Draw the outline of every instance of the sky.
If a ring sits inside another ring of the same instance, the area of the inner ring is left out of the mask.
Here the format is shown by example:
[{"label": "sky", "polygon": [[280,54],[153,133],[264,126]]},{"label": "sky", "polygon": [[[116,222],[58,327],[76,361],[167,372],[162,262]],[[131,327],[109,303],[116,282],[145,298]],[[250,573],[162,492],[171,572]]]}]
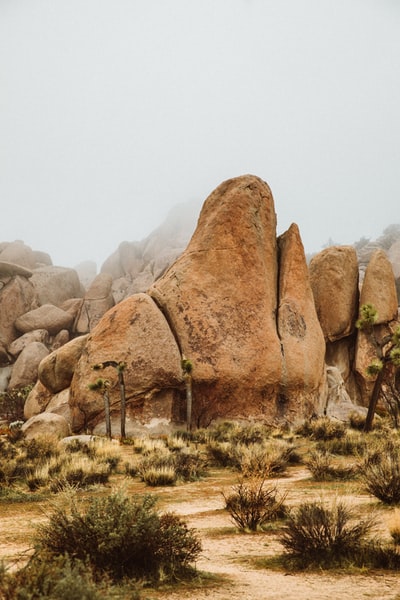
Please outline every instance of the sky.
[{"label": "sky", "polygon": [[400,0],[0,0],[0,243],[21,239],[35,250],[47,251],[56,265],[71,267],[85,260],[95,260],[99,266],[124,241],[141,240],[154,230],[176,203],[202,201],[224,180],[250,172],[269,183],[275,200],[279,235],[293,222],[298,223],[306,253],[317,252],[329,242],[349,244],[363,237],[376,239],[389,224],[400,223]]}]

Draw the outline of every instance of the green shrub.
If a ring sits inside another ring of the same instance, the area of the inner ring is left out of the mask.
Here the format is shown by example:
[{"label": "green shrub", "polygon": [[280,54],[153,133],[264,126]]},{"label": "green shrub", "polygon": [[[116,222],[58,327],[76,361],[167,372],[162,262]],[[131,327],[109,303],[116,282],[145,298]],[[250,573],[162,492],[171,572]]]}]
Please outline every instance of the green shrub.
[{"label": "green shrub", "polygon": [[305,421],[296,431],[296,433],[305,437],[309,437],[315,440],[329,440],[342,438],[346,432],[346,427],[343,422],[325,417],[313,420]]},{"label": "green shrub", "polygon": [[173,466],[162,465],[160,466],[149,466],[141,470],[141,479],[148,485],[153,487],[158,486],[170,486],[175,484],[177,480],[177,475],[175,470]]},{"label": "green shrub", "polygon": [[0,597],[4,600],[83,600],[101,600],[108,597],[105,593],[105,589],[97,589],[90,567],[81,561],[73,560],[69,557],[64,555],[54,556],[44,554],[35,557],[22,569],[14,573],[8,573],[3,570],[0,574]]},{"label": "green shrub", "polygon": [[266,523],[281,517],[285,515],[286,511],[284,505],[285,495],[279,496],[275,486],[266,487],[264,479],[241,482],[232,488],[233,491],[227,495],[223,494],[226,509],[230,514],[233,521],[238,527],[241,530],[255,531],[264,527]]},{"label": "green shrub", "polygon": [[207,451],[210,459],[214,465],[224,467],[232,467],[239,468],[240,464],[236,451],[235,445],[230,442],[224,441],[225,442],[211,440],[207,445]]},{"label": "green shrub", "polygon": [[366,452],[368,444],[370,441],[365,434],[358,431],[348,430],[343,437],[326,440],[318,441],[316,446],[317,450],[329,452],[333,454],[348,456],[362,456]]},{"label": "green shrub", "polygon": [[173,463],[178,479],[185,482],[191,481],[195,481],[207,474],[207,464],[199,452],[193,451],[184,447],[179,451],[174,453],[173,458]]},{"label": "green shrub", "polygon": [[281,535],[280,540],[288,555],[297,566],[338,566],[355,560],[360,553],[369,543],[368,537],[374,528],[374,521],[372,517],[363,521],[354,522],[354,512],[339,501],[329,508],[325,507],[321,501],[313,501],[302,504],[289,515],[288,521]]},{"label": "green shrub", "polygon": [[391,441],[389,441],[369,453],[360,467],[361,474],[368,491],[374,496],[386,504],[400,504],[400,450],[399,446]]},{"label": "green shrub", "polygon": [[123,491],[116,491],[107,496],[91,499],[85,510],[73,498],[67,510],[61,506],[54,510],[48,523],[40,526],[36,540],[36,553],[46,552],[58,556],[66,553],[72,557],[89,562],[96,574],[106,573],[114,580],[120,580],[125,577],[157,581],[163,577],[173,578],[187,573],[192,562],[195,561],[201,549],[200,543],[194,531],[187,528],[186,524],[177,517],[169,518],[160,516],[154,507],[156,499],[151,496],[129,498]]},{"label": "green shrub", "polygon": [[334,457],[329,452],[316,450],[311,452],[307,461],[306,460],[306,465],[312,474],[315,481],[347,480],[354,478],[357,474],[358,470],[355,466],[349,465],[343,466],[335,464]]}]

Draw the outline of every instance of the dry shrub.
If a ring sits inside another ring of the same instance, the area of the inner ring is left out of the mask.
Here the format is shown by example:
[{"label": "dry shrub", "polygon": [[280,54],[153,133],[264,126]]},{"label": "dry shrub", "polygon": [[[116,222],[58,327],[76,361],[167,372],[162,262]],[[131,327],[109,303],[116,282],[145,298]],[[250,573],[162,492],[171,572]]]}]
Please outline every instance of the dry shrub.
[{"label": "dry shrub", "polygon": [[361,552],[364,556],[368,555],[366,549],[370,544],[370,535],[373,530],[375,523],[373,516],[362,521],[356,521],[354,512],[341,501],[335,502],[331,507],[327,507],[320,501],[310,501],[302,504],[290,514],[286,525],[281,535],[280,540],[291,560],[299,567],[314,566],[320,566],[329,567],[341,565],[357,560]]},{"label": "dry shrub", "polygon": [[400,510],[396,508],[388,520],[389,531],[393,541],[395,545],[400,545]]},{"label": "dry shrub", "polygon": [[346,432],[346,427],[344,423],[340,421],[326,417],[305,421],[295,432],[305,437],[309,437],[314,440],[328,440],[342,438]]},{"label": "dry shrub", "polygon": [[372,450],[366,457],[360,467],[361,474],[368,491],[374,496],[386,504],[400,504],[400,449],[399,444],[389,440]]},{"label": "dry shrub", "polygon": [[357,475],[358,469],[352,465],[343,466],[335,464],[334,457],[329,452],[317,450],[310,452],[308,460],[306,461],[306,465],[312,474],[314,480],[319,481],[346,480],[352,479]]},{"label": "dry shrub", "polygon": [[225,507],[228,511],[233,521],[241,531],[255,531],[264,527],[266,523],[284,516],[286,511],[284,505],[285,495],[280,495],[275,486],[267,486],[264,479],[255,479],[245,482],[243,481],[233,487],[231,494],[223,495],[225,502]]}]

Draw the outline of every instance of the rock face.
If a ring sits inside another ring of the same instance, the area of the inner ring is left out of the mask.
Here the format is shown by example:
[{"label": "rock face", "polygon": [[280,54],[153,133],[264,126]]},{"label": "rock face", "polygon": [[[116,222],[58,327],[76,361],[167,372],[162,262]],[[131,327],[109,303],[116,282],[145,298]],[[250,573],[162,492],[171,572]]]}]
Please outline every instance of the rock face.
[{"label": "rock face", "polygon": [[3,339],[6,346],[12,343],[19,335],[19,333],[15,326],[16,319],[28,311],[35,305],[36,299],[35,291],[30,281],[26,277],[18,276],[9,279],[0,290],[0,337]]},{"label": "rock face", "polygon": [[313,295],[309,279],[304,250],[297,225],[292,225],[288,231],[278,238],[280,263],[279,279],[278,333],[282,347],[282,362],[281,397],[291,396],[297,399],[298,403],[296,407],[295,416],[301,413],[301,405],[308,401],[311,411],[318,405],[319,387],[324,379],[324,367],[325,345],[324,336],[316,312]]},{"label": "rock face", "polygon": [[349,335],[353,332],[358,312],[358,264],[356,250],[351,246],[332,246],[322,251],[312,258],[309,265],[310,277],[318,318],[326,339],[331,342],[338,340]]},{"label": "rock face", "polygon": [[132,418],[140,422],[147,423],[151,418],[170,419],[177,388],[182,387],[181,359],[178,347],[165,318],[148,295],[140,294],[128,298],[107,312],[91,333],[75,370],[71,386],[71,403],[73,430],[79,430],[85,426],[95,427],[99,420],[104,420],[104,404],[101,392],[90,390],[88,385],[100,377],[108,379],[111,383],[110,394],[112,412],[119,412],[120,393],[117,378],[116,368],[108,367],[101,371],[93,371],[93,365],[110,360],[125,363],[124,377],[126,385],[126,391],[128,420]]},{"label": "rock face", "polygon": [[195,419],[200,420],[203,412],[206,420],[235,411],[236,415],[270,413],[279,389],[282,373],[281,345],[276,329],[277,289],[278,265],[277,261],[276,218],[272,195],[268,186],[256,177],[247,176],[223,182],[207,199],[200,214],[197,228],[186,250],[161,279],[148,292],[166,316],[180,344],[182,354],[193,362],[194,393],[196,397]]}]

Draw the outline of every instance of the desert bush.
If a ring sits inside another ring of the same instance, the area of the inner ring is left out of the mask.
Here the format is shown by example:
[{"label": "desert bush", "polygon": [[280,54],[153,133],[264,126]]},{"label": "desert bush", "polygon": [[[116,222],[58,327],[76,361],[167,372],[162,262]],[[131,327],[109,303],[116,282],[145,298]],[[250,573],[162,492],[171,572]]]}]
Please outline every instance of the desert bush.
[{"label": "desert bush", "polygon": [[266,523],[281,517],[285,515],[286,511],[284,505],[285,495],[279,495],[275,486],[266,486],[264,479],[254,479],[247,482],[242,481],[237,485],[232,488],[232,492],[228,494],[223,493],[225,504],[225,508],[229,512],[232,519],[239,529],[245,531],[255,531],[264,527]]},{"label": "desert bush", "polygon": [[325,417],[321,418],[305,421],[301,426],[296,429],[296,433],[304,437],[309,437],[315,440],[329,440],[341,438],[346,434],[346,427],[343,422]]},{"label": "desert bush", "polygon": [[301,504],[298,508],[290,513],[286,524],[280,537],[281,542],[291,560],[298,566],[338,566],[354,560],[362,552],[366,553],[365,549],[369,543],[369,537],[374,527],[374,519],[370,517],[362,521],[355,521],[353,511],[340,501],[336,502],[329,508],[324,506],[321,501],[314,501]]},{"label": "desert bush", "polygon": [[223,442],[219,441],[211,440],[207,445],[207,451],[210,459],[213,464],[217,466],[226,467],[234,467],[238,468],[240,463],[238,461],[235,445],[230,442],[224,441]]},{"label": "desert bush", "polygon": [[387,440],[386,443],[372,450],[366,457],[360,467],[360,471],[368,492],[386,504],[400,504],[400,450],[399,445]]},{"label": "desert bush", "polygon": [[81,561],[73,560],[69,557],[62,555],[56,557],[45,555],[37,556],[27,564],[27,566],[14,573],[0,572],[0,597],[4,600],[26,600],[30,599],[40,600],[44,599],[55,600],[100,600],[109,597],[104,587],[98,589],[92,575],[90,567]]},{"label": "desert bush", "polygon": [[155,508],[156,498],[148,495],[131,499],[122,491],[116,491],[107,496],[92,498],[85,509],[72,497],[68,508],[57,506],[51,515],[49,522],[40,526],[36,538],[36,555],[45,552],[57,556],[67,554],[72,557],[88,562],[96,574],[106,573],[114,580],[120,580],[125,577],[157,581],[162,578],[173,578],[187,573],[201,550],[201,545],[194,530],[190,529],[179,517],[159,515]]},{"label": "desert bush", "polygon": [[316,446],[317,450],[329,452],[333,454],[348,456],[361,456],[365,453],[370,442],[367,436],[359,431],[351,430],[352,429],[346,431],[344,436],[339,438],[334,438],[327,440],[321,440],[317,442]]},{"label": "desert bush", "polygon": [[55,436],[47,435],[42,435],[29,440],[24,440],[21,445],[25,452],[27,460],[36,460],[43,462],[52,457],[58,457],[61,451],[59,441]]},{"label": "desert bush", "polygon": [[280,475],[284,473],[291,462],[295,450],[294,446],[280,439],[273,439],[262,443],[252,444],[246,446],[238,444],[235,448],[236,456],[240,471],[247,477],[259,476],[263,477]]},{"label": "desert bush", "polygon": [[135,453],[145,456],[157,453],[158,454],[169,454],[169,450],[166,445],[165,441],[161,439],[142,438],[138,438],[134,440],[133,449]]},{"label": "desert bush", "polygon": [[313,477],[317,481],[346,480],[354,478],[357,474],[358,470],[354,465],[348,465],[342,466],[334,463],[335,456],[325,451],[314,450],[310,452],[308,460],[306,460],[306,465]]},{"label": "desert bush", "polygon": [[166,465],[159,466],[149,466],[141,469],[140,474],[141,479],[148,485],[153,487],[158,486],[167,486],[174,485],[177,480],[177,474],[174,467]]},{"label": "desert bush", "polygon": [[400,545],[400,510],[396,508],[389,519],[388,524],[389,528],[389,532],[393,541],[395,545]]},{"label": "desert bush", "polygon": [[18,388],[13,388],[3,392],[0,392],[0,417],[9,422],[23,420],[24,416],[24,406],[26,399],[33,387],[33,384]]}]

